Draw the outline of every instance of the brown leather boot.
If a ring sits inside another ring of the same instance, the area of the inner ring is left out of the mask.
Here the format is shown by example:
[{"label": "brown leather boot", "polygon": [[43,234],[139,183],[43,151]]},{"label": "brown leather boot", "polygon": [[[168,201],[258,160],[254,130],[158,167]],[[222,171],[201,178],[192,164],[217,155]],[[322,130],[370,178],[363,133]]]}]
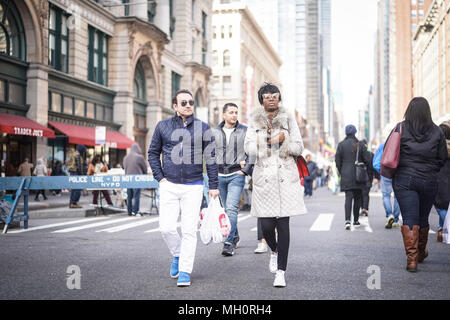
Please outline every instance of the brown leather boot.
[{"label": "brown leather boot", "polygon": [[410,272],[417,272],[418,254],[419,230],[419,226],[414,225],[412,230],[410,230],[409,226],[405,225],[406,226],[401,226],[401,230],[403,238],[404,245],[407,257],[407,265],[406,270]]},{"label": "brown leather boot", "polygon": [[428,251],[426,248],[427,243],[428,239],[429,227],[429,226],[424,228],[420,228],[419,233],[418,252],[419,250],[418,257],[418,262],[420,263],[424,261],[424,260],[428,255]]},{"label": "brown leather boot", "polygon": [[440,230],[438,230],[437,235],[437,242],[443,242],[443,233],[442,229]]}]

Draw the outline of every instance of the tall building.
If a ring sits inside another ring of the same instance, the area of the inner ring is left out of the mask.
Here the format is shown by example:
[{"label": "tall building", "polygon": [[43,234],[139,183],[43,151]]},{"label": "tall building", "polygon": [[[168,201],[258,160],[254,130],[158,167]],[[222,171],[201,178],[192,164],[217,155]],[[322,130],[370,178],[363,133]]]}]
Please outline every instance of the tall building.
[{"label": "tall building", "polygon": [[[221,114],[222,106],[228,102],[236,103],[241,109],[239,121],[246,123],[251,109],[258,105],[257,90],[264,82],[271,82],[280,86],[279,73],[281,61],[277,53],[248,8],[243,3],[220,0],[214,0],[213,5],[213,15],[212,22],[213,30],[212,55],[213,83],[211,96],[215,103],[216,116],[215,123],[221,121]],[[284,103],[284,94],[282,98]]]},{"label": "tall building", "polygon": [[450,72],[450,49],[448,45],[448,31],[450,28],[450,17],[449,13],[450,5],[447,1],[437,0],[432,2],[430,7],[425,14],[423,23],[419,24],[414,37],[415,45],[413,51],[413,60],[414,96],[424,96],[429,102],[434,122],[438,125],[444,121],[450,120],[450,85],[448,79],[448,75]]},{"label": "tall building", "polygon": [[[211,2],[207,0],[156,0],[152,1],[132,0],[112,1],[90,0],[0,0],[0,94],[1,130],[0,143],[1,175],[16,176],[16,169],[26,156],[35,163],[38,158],[64,161],[77,144],[85,144],[88,148],[88,154],[101,153],[112,167],[121,162],[131,144],[137,141],[145,152],[149,144],[157,121],[173,115],[171,96],[177,89],[186,88],[193,92],[197,104],[196,113],[206,121],[214,116],[208,108],[211,102],[208,93],[211,54]],[[106,143],[101,145],[95,141],[95,127],[106,127]]]}]

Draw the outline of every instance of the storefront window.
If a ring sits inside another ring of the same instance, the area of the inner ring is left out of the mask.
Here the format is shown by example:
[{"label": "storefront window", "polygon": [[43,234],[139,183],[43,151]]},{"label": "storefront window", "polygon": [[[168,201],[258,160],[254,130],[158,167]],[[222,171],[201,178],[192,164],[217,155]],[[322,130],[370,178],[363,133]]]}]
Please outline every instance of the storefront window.
[{"label": "storefront window", "polygon": [[61,95],[57,93],[52,92],[51,95],[51,110],[55,112],[62,112],[61,105]]},{"label": "storefront window", "polygon": [[75,99],[75,114],[76,116],[85,117],[85,102],[81,100]]},{"label": "storefront window", "polygon": [[9,101],[10,103],[22,105],[25,104],[25,88],[21,85],[9,82]]},{"label": "storefront window", "polygon": [[67,114],[73,114],[73,101],[72,97],[70,97],[64,96],[63,102],[64,100],[64,105],[63,112]]},{"label": "storefront window", "polygon": [[86,106],[86,117],[89,118],[94,119],[95,117],[95,105],[92,103],[88,102]]}]

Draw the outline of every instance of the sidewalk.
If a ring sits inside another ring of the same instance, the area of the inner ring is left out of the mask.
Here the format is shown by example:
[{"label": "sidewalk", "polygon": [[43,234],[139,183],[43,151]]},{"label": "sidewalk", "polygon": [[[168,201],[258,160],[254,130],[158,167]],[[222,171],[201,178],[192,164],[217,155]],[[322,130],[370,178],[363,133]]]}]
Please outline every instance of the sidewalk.
[{"label": "sidewalk", "polygon": [[[43,200],[42,194],[39,197],[39,201],[34,201],[35,193],[30,194],[28,198],[28,214],[30,219],[37,218],[63,218],[84,217],[94,215],[96,214],[96,206],[91,205],[93,200],[92,191],[88,191],[87,195],[82,194],[78,204],[83,207],[79,209],[70,209],[69,207],[70,191],[61,192],[60,195],[54,196],[51,191],[47,190],[46,192],[47,200]],[[140,213],[149,213],[151,205],[151,199],[145,195],[150,195],[150,190],[142,190],[140,201]],[[107,214],[122,213],[127,212],[126,205],[123,209],[119,207],[120,203],[116,201],[116,197],[111,190],[108,190],[112,200],[114,207],[105,209],[104,210]],[[16,214],[22,214],[24,206],[23,198],[21,198],[17,208]],[[102,195],[102,202],[103,206],[108,205]],[[156,210],[154,207],[151,214],[156,214]],[[100,195],[99,197],[99,204],[100,202]]]}]

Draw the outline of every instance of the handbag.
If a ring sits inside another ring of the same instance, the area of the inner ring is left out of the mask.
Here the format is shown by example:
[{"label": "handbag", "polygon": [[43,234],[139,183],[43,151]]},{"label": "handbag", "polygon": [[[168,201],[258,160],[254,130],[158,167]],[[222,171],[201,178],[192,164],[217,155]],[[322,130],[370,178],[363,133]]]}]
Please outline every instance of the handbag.
[{"label": "handbag", "polygon": [[400,155],[400,148],[402,128],[401,123],[398,123],[391,133],[386,142],[384,148],[380,166],[380,171],[381,175],[387,178],[392,179],[397,169],[399,163]]},{"label": "handbag", "polygon": [[300,154],[300,156],[296,158],[296,162],[299,174],[300,179],[302,179],[307,176],[309,176],[309,172],[307,166],[306,160]]},{"label": "handbag", "polygon": [[367,167],[365,163],[361,162],[359,162],[359,143],[358,141],[356,160],[355,159],[356,173],[356,182],[359,183],[364,183],[368,182],[369,179],[367,171]]}]

